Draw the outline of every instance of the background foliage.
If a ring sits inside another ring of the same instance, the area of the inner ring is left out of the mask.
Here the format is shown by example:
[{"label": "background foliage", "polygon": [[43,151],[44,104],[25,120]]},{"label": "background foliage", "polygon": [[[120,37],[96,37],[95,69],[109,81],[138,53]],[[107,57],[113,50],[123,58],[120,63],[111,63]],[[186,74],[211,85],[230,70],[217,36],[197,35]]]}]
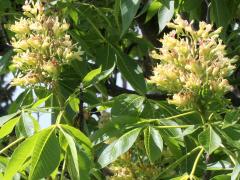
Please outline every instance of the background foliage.
[{"label": "background foliage", "polygon": [[[238,179],[240,174],[240,147],[239,100],[239,68],[229,79],[235,90],[225,96],[232,101],[233,106],[228,107],[222,112],[217,111],[213,114],[215,121],[208,124],[201,124],[200,115],[192,111],[182,112],[166,102],[167,94],[158,91],[146,83],[155,64],[148,53],[155,47],[161,47],[160,38],[170,30],[164,26],[178,13],[188,20],[195,20],[196,28],[199,21],[205,21],[213,24],[216,28],[223,26],[221,37],[227,46],[228,56],[232,57],[240,54],[239,35],[240,2],[236,0],[101,0],[68,0],[44,1],[51,11],[66,19],[71,25],[69,32],[74,41],[80,45],[85,52],[82,62],[74,62],[69,66],[63,68],[59,82],[59,89],[53,93],[43,88],[25,88],[15,101],[11,101],[13,88],[6,84],[3,80],[9,72],[12,50],[10,40],[13,35],[7,28],[8,24],[13,23],[15,19],[22,16],[21,6],[25,3],[21,0],[0,0],[0,6],[0,48],[0,73],[1,77],[0,86],[0,104],[2,109],[0,120],[0,178],[8,180],[14,176],[15,179],[71,179],[104,179],[108,178],[117,179],[189,179]],[[41,130],[36,114],[40,112],[51,114],[52,126]],[[62,103],[58,103],[59,98]]]}]

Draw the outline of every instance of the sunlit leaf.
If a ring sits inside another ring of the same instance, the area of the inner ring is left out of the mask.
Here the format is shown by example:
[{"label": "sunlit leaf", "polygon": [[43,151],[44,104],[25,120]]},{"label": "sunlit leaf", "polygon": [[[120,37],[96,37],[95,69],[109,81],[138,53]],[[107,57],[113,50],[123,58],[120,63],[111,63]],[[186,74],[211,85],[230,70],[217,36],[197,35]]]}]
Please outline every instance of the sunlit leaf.
[{"label": "sunlit leaf", "polygon": [[54,126],[44,130],[39,133],[38,136],[36,143],[33,150],[32,160],[31,164],[30,173],[30,179],[39,179],[47,176],[53,172],[58,165],[60,160],[60,148],[58,140],[55,134],[55,130]]},{"label": "sunlit leaf", "polygon": [[136,140],[141,130],[141,128],[136,128],[126,133],[118,139],[113,142],[108,146],[104,149],[99,158],[98,161],[100,163],[101,167],[105,167],[106,166],[115,160],[122,154],[128,151],[129,150]]}]

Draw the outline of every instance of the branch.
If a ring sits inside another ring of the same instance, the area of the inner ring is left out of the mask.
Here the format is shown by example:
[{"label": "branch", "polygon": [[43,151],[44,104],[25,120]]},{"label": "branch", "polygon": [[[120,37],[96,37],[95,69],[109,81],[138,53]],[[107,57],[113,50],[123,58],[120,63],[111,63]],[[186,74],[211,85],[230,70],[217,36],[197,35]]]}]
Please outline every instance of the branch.
[{"label": "branch", "polygon": [[[117,86],[117,85],[107,82],[105,85],[109,95],[113,97],[123,94],[139,94],[135,91],[131,90]],[[166,100],[169,96],[165,95],[167,94],[155,93],[150,93],[145,95],[148,99],[159,100]]]}]

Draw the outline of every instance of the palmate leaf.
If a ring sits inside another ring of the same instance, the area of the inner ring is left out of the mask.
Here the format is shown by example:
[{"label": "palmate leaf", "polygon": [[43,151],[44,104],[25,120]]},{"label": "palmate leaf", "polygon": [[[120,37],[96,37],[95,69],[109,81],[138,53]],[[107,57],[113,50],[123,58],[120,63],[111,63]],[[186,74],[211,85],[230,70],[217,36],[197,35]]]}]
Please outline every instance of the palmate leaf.
[{"label": "palmate leaf", "polygon": [[102,168],[106,166],[115,160],[121,155],[129,150],[136,140],[141,130],[141,128],[136,128],[126,133],[112,143],[104,149],[99,158],[98,161]]},{"label": "palmate leaf", "polygon": [[201,145],[202,145],[209,155],[215,151],[222,143],[221,139],[217,133],[215,132],[211,126],[208,127],[208,128],[201,133],[199,134],[198,139]]},{"label": "palmate leaf", "polygon": [[11,157],[9,161],[5,170],[4,179],[12,179],[13,176],[20,170],[27,159],[31,156],[33,151],[34,145],[36,141],[38,134],[34,135],[35,136],[30,137],[23,142],[16,148]]},{"label": "palmate leaf", "polygon": [[38,139],[37,137],[36,143],[33,150],[32,158],[30,170],[30,178],[28,179],[32,180],[39,179],[48,176],[52,172],[55,170],[59,163],[60,159],[60,148],[58,140],[55,134],[55,126],[48,127],[50,128],[45,129],[38,134]]},{"label": "palmate leaf", "polygon": [[[72,179],[89,179],[90,163],[89,157],[81,150],[80,149],[77,143],[71,135],[66,132],[61,128],[61,132],[66,139],[68,145],[67,154],[67,165],[70,175]],[[79,133],[75,133],[74,132],[75,136],[79,137]]]}]

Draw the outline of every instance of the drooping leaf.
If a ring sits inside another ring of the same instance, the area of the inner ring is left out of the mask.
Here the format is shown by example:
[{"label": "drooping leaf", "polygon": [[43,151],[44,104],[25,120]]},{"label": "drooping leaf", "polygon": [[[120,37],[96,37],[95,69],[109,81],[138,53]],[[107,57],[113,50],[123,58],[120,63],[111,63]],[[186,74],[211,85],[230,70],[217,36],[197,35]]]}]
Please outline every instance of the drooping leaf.
[{"label": "drooping leaf", "polygon": [[168,6],[164,6],[164,4],[158,11],[158,16],[159,32],[160,32],[164,29],[166,25],[172,18],[174,14],[174,0],[169,0],[168,3],[169,3]]},{"label": "drooping leaf", "polygon": [[[72,179],[89,179],[90,163],[89,157],[81,150],[76,142],[73,137],[62,129],[61,128],[61,132],[64,136],[65,137],[69,147],[67,151],[68,155],[68,163],[67,165]],[[74,133],[79,139],[79,136],[80,134],[74,130],[75,133]]]},{"label": "drooping leaf", "polygon": [[139,0],[121,0],[121,5],[120,9],[121,7],[122,23],[122,35],[124,34],[129,27],[133,19],[136,14],[139,7],[141,1]]},{"label": "drooping leaf", "polygon": [[215,132],[211,126],[208,127],[208,128],[201,133],[200,133],[198,138],[201,145],[202,145],[209,155],[215,151],[222,143],[220,136]]},{"label": "drooping leaf", "polygon": [[69,171],[72,178],[73,179],[80,179],[80,174],[78,160],[78,155],[76,145],[73,138],[67,133],[65,132],[61,129],[61,133],[63,133],[64,137],[65,137],[68,144],[69,149],[67,150],[69,162],[67,165],[69,169],[71,167],[70,171]]},{"label": "drooping leaf", "polygon": [[141,128],[136,128],[126,133],[118,139],[116,140],[104,149],[99,158],[98,161],[102,168],[106,166],[115,160],[121,155],[129,150],[136,140],[141,130]]},{"label": "drooping leaf", "polygon": [[146,151],[147,154],[149,159],[152,163],[161,157],[161,152],[163,149],[163,141],[161,136],[159,132],[150,126],[144,130],[144,143]]},{"label": "drooping leaf", "polygon": [[30,137],[20,144],[14,151],[9,161],[5,170],[4,178],[7,179],[11,179],[22,167],[25,162],[32,154],[35,142],[38,134],[34,135],[35,136]]},{"label": "drooping leaf", "polygon": [[89,175],[91,168],[91,162],[89,156],[83,151],[79,148],[77,148],[78,152],[79,169],[80,171],[80,178],[84,180],[90,180],[90,173]]},{"label": "drooping leaf", "polygon": [[55,169],[58,165],[60,160],[60,148],[58,140],[55,134],[55,128],[56,127],[52,126],[51,127],[43,130],[38,134],[38,137],[35,145],[33,151],[32,160],[30,170],[30,179],[39,179],[50,175]]}]

